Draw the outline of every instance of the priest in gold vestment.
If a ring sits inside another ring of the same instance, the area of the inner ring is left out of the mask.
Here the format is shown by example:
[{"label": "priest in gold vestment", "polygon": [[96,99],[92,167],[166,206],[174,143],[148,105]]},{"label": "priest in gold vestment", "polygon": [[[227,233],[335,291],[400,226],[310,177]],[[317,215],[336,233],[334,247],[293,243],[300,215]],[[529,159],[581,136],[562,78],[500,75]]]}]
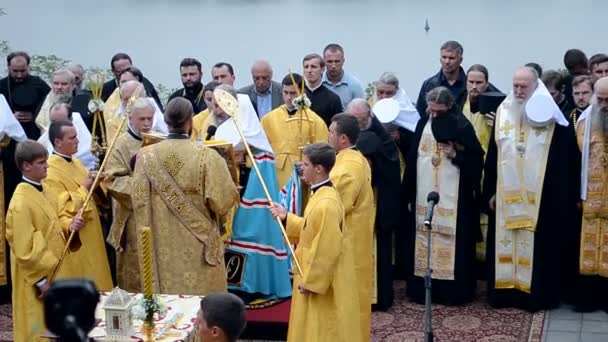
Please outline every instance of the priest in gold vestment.
[{"label": "priest in gold vestment", "polygon": [[227,287],[223,244],[221,240],[221,223],[219,218],[227,214],[238,200],[238,191],[231,177],[225,160],[214,150],[191,141],[189,135],[192,124],[192,105],[187,99],[179,97],[170,101],[166,108],[166,122],[170,129],[168,139],[156,144],[144,147],[138,154],[132,184],[132,200],[138,231],[143,227],[150,227],[153,235],[154,247],[154,269],[156,293],[201,295],[205,295],[212,292],[225,291]]},{"label": "priest in gold vestment", "polygon": [[580,183],[571,181],[580,173],[580,156],[572,129],[547,90],[533,68],[521,67],[514,74],[512,91],[497,109],[494,128],[487,154],[484,181],[485,198],[491,210],[488,229],[487,258],[490,270],[488,278],[488,297],[490,304],[496,307],[519,307],[532,311],[552,308],[559,304],[564,284],[568,283],[574,275],[572,263],[572,252],[576,239],[575,218],[580,192]]},{"label": "priest in gold vestment", "polygon": [[[475,244],[480,234],[479,225],[480,179],[483,166],[483,152],[471,123],[465,118],[455,105],[455,99],[447,87],[436,87],[426,95],[428,115],[421,118],[413,138],[412,148],[408,157],[405,184],[407,204],[410,212],[408,246],[407,264],[409,272],[407,280],[406,295],[417,303],[424,303],[425,297],[424,277],[427,269],[427,246],[431,243],[432,301],[448,305],[460,305],[473,300],[476,287],[475,256]],[[428,231],[425,225],[425,214],[427,206],[427,195],[434,191],[440,195],[440,200],[434,210],[430,243],[428,239]]]},{"label": "priest in gold vestment", "polygon": [[[113,286],[103,233],[96,201],[92,200],[83,209],[85,199],[93,181],[93,174],[88,171],[78,159],[73,157],[78,149],[78,141],[76,129],[71,121],[54,121],[49,128],[49,138],[53,144],[54,150],[48,161],[49,165],[48,176],[43,182],[45,195],[57,206],[61,222],[65,228],[72,219],[82,211],[82,216],[85,221],[85,225],[79,234],[83,244],[75,256],[80,262],[81,270],[80,277],[91,279],[99,291],[110,291]],[[102,191],[98,187],[97,191]]]},{"label": "priest in gold vestment", "polygon": [[329,129],[329,142],[337,151],[336,162],[329,175],[330,179],[340,196],[345,213],[345,221],[346,227],[344,234],[352,240],[355,259],[355,270],[356,282],[359,294],[361,336],[364,341],[370,341],[371,319],[371,306],[374,295],[375,270],[373,257],[374,241],[375,202],[371,184],[371,170],[367,159],[357,150],[355,146],[360,130],[357,119],[350,115],[342,113],[333,116]]},{"label": "priest in gold vestment", "polygon": [[284,208],[275,203],[270,209],[274,216],[282,219],[286,224],[287,232],[292,242],[298,243],[294,254],[301,265],[303,274],[294,274],[292,299],[287,342],[312,341],[358,342],[366,341],[361,335],[360,319],[359,290],[354,284],[358,280],[355,273],[354,255],[352,237],[347,232],[344,219],[345,211],[339,194],[330,181],[329,174],[335,163],[335,150],[325,143],[317,143],[306,146],[303,151],[302,173],[304,180],[311,186],[312,194],[306,206],[303,217],[288,213]]},{"label": "priest in gold vestment", "polygon": [[207,108],[197,114],[193,118],[193,123],[191,135],[191,139],[194,141],[210,140],[211,138],[208,133],[208,127],[207,120],[210,115],[212,106],[213,96],[213,92],[217,86],[221,84],[220,82],[212,81],[204,86],[203,91],[203,98],[205,102]]},{"label": "priest in gold vestment", "polygon": [[133,102],[133,108],[128,120],[127,131],[118,137],[113,151],[108,160],[107,173],[108,190],[112,196],[113,222],[107,240],[110,245],[115,249],[117,257],[116,267],[118,287],[130,292],[141,292],[141,280],[139,266],[139,259],[137,239],[137,227],[132,204],[132,182],[134,159],[142,146],[142,133],[148,133],[152,126],[155,108],[154,103],[148,99],[139,98]]},{"label": "priest in gold vestment", "polygon": [[[127,110],[127,105],[133,96],[138,97],[144,96],[145,92],[144,85],[137,81],[132,80],[124,82],[120,86],[119,91],[121,102],[114,114],[104,118],[106,123],[106,136],[109,141],[114,137]],[[154,103],[155,107],[152,130],[156,132],[167,133],[167,128],[163,114],[153,98],[149,97],[145,97]],[[126,125],[122,125],[123,132],[126,131]]]},{"label": "priest in gold vestment", "polygon": [[309,143],[323,142],[327,142],[328,136],[328,129],[322,118],[308,108],[302,109],[298,109],[294,106],[293,101],[298,95],[298,88],[301,83],[302,77],[297,74],[293,74],[293,81],[290,75],[285,76],[282,82],[284,104],[268,113],[262,118],[261,123],[271,145],[276,157],[276,163],[279,191],[283,188],[289,179],[293,170],[295,163],[300,160],[301,156],[300,148]]},{"label": "priest in gold vestment", "polygon": [[608,78],[604,77],[598,80],[595,85],[595,95],[592,101],[592,105],[585,110],[578,120],[576,129],[578,143],[582,153],[581,194],[583,215],[580,233],[579,264],[577,284],[574,296],[576,306],[581,311],[608,310],[608,299],[605,294],[608,284]]},{"label": "priest in gold vestment", "polygon": [[[24,179],[17,187],[11,200],[7,214],[6,238],[10,247],[11,270],[13,290],[12,294],[13,312],[13,341],[20,342],[43,341],[39,337],[45,330],[43,303],[43,297],[49,289],[50,278],[66,245],[66,241],[72,229],[77,231],[83,227],[84,222],[81,217],[76,217],[67,225],[62,225],[55,208],[44,195],[40,182],[47,176],[47,149],[37,142],[29,140],[18,144],[16,151],[16,161]],[[79,277],[77,255],[68,252],[55,279]],[[71,252],[77,251],[80,246],[79,232],[75,234],[70,247]]]},{"label": "priest in gold vestment", "polygon": [[70,102],[74,88],[74,74],[67,69],[61,69],[54,72],[51,79],[52,87],[41,107],[35,120],[36,124],[42,131],[47,130],[50,124],[50,110],[53,105],[58,102]]}]

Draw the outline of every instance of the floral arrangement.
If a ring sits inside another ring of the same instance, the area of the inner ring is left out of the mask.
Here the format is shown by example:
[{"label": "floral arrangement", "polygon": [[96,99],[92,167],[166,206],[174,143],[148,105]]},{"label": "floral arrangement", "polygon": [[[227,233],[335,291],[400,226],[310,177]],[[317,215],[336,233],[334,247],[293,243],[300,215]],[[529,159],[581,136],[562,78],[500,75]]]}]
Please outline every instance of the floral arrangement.
[{"label": "floral arrangement", "polygon": [[297,110],[305,109],[310,108],[311,104],[311,102],[309,98],[304,94],[303,94],[293,99],[292,103]]},{"label": "floral arrangement", "polygon": [[151,298],[142,297],[136,300],[133,304],[131,309],[132,317],[139,320],[150,323],[154,322],[154,315],[156,314],[160,317],[167,315],[167,307],[156,295]]}]

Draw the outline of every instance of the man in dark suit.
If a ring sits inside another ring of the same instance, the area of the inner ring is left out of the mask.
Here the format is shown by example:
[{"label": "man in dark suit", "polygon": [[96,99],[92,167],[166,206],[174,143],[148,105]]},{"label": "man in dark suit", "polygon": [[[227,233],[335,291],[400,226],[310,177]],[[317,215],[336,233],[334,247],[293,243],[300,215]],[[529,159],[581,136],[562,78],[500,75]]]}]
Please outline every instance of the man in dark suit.
[{"label": "man in dark suit", "polygon": [[245,94],[249,96],[259,118],[261,119],[264,115],[283,104],[282,91],[281,84],[272,80],[273,72],[272,68],[268,61],[260,60],[254,63],[251,70],[253,83],[240,89],[239,93]]}]

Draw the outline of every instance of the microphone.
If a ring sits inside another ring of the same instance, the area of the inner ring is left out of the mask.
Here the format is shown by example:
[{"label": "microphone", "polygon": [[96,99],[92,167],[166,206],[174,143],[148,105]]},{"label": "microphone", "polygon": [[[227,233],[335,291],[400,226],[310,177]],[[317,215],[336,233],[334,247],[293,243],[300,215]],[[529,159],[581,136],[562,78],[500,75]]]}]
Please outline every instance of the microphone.
[{"label": "microphone", "polygon": [[437,192],[433,191],[428,194],[427,198],[427,202],[428,202],[426,211],[425,216],[424,223],[426,226],[430,226],[431,224],[432,219],[433,215],[434,207],[439,202],[440,198],[439,194]]},{"label": "microphone", "polygon": [[217,127],[213,125],[210,125],[207,129],[207,135],[205,139],[206,140],[210,140],[215,134],[217,130]]}]

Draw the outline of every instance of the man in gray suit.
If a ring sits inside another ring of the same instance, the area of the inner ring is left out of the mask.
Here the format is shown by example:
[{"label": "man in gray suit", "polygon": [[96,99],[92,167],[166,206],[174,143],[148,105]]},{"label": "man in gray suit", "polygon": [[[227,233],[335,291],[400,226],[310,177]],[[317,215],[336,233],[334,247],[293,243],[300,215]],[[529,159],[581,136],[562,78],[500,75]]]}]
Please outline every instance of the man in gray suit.
[{"label": "man in gray suit", "polygon": [[282,91],[281,84],[272,80],[273,72],[272,68],[268,61],[260,60],[254,63],[251,70],[254,83],[240,89],[238,93],[246,94],[249,96],[258,116],[260,119],[267,113],[283,104]]}]

